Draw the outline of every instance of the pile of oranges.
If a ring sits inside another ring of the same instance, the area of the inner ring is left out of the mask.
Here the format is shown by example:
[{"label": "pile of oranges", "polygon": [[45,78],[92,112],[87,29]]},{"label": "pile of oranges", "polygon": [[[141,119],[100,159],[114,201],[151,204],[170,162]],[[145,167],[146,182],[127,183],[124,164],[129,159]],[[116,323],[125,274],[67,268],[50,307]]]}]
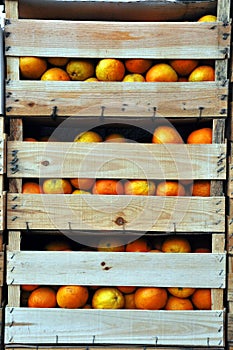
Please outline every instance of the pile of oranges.
[{"label": "pile of oranges", "polygon": [[58,286],[21,285],[22,292],[21,301],[23,305],[33,308],[53,308],[57,307],[61,308],[72,309],[82,308],[87,309],[130,309],[153,310],[158,310],[162,309],[167,310],[211,310],[211,289],[172,287],[165,288],[160,287],[110,286],[105,287],[72,285]]}]

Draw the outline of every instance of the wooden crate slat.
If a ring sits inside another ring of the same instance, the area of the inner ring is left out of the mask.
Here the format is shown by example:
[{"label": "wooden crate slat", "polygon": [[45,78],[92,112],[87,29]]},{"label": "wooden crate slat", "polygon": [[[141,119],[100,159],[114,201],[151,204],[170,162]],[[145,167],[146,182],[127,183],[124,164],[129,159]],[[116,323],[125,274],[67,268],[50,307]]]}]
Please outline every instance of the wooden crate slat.
[{"label": "wooden crate slat", "polygon": [[[76,57],[95,58],[99,57],[134,58],[140,58],[144,57],[156,59],[179,58],[199,58],[225,59],[226,51],[230,49],[230,36],[231,26],[228,24],[225,25],[221,22],[212,23],[186,22],[161,23],[163,22],[124,22],[123,26],[121,22],[103,21],[89,21],[31,20],[19,20],[10,18],[6,20],[5,30],[7,35],[5,41],[5,52],[6,56],[27,56]],[[30,32],[26,29],[30,27]],[[192,43],[190,46],[190,39]]]},{"label": "wooden crate slat", "polygon": [[6,307],[5,343],[18,344],[49,343],[58,344],[67,343],[74,344],[93,343],[97,344],[110,343],[125,344],[164,345],[223,346],[224,340],[224,330],[223,325],[224,315],[224,311],[175,311],[169,312],[162,310],[158,311],[142,310],[87,310],[81,309],[75,310],[19,308],[12,308]]},{"label": "wooden crate slat", "polygon": [[[87,350],[87,346],[80,346],[70,345],[66,344],[68,345],[57,346],[49,345],[51,346],[39,345],[28,345],[27,344],[26,349],[31,350]],[[151,350],[151,346],[127,345],[129,346],[119,345],[108,345],[107,348],[109,350]],[[24,347],[17,345],[16,346],[10,345],[5,345],[4,350],[8,349],[15,350],[25,350],[25,347]],[[106,346],[94,345],[92,346],[88,346],[88,350],[106,350]],[[165,347],[166,346],[161,347],[157,346],[156,349],[159,350],[171,350],[171,346]],[[209,350],[209,348],[207,347],[195,347],[195,350]],[[211,350],[220,350],[220,349],[224,350],[224,347],[211,347]],[[193,348],[191,347],[183,347],[182,345],[182,350],[193,350]],[[181,348],[179,347],[172,347],[172,350],[181,350]],[[229,349],[232,350],[232,348]]]},{"label": "wooden crate slat", "polygon": [[130,196],[74,195],[67,195],[27,194],[9,193],[7,203],[7,225],[8,229],[53,229],[72,230],[76,229],[93,230],[132,230],[146,232],[146,231],[189,232],[225,232],[225,197],[176,197],[144,196]]},{"label": "wooden crate slat", "polygon": [[[10,285],[34,284],[45,285],[60,285],[62,275],[62,284],[92,285],[113,286],[121,285],[136,286],[149,286],[154,285],[160,287],[172,287],[176,286],[202,288],[225,288],[225,272],[226,258],[224,253],[218,254],[213,253],[205,254],[191,253],[181,254],[177,253],[169,254],[159,253],[155,254],[151,253],[138,253],[134,254],[125,252],[121,253],[91,252],[57,252],[35,251],[8,251],[7,256],[7,283]],[[135,273],[135,259],[137,259],[137,273]],[[190,274],[190,266],[195,266],[192,270]]]},{"label": "wooden crate slat", "polygon": [[197,145],[151,144],[141,144],[136,142],[125,144],[112,144],[104,142],[94,143],[58,142],[42,142],[34,143],[9,141],[8,146],[7,165],[9,178],[16,177],[34,178],[38,177],[47,178],[45,177],[77,178],[88,177],[92,178],[143,179],[169,179],[173,180],[178,179],[214,179],[221,180],[226,178],[226,144]]},{"label": "wooden crate slat", "polygon": [[227,118],[227,100],[228,92],[227,83],[223,86],[221,82],[213,82],[183,83],[179,82],[167,83],[160,82],[156,83],[96,82],[89,83],[84,82],[28,81],[9,80],[6,86],[6,114],[9,116],[51,116],[56,106],[56,116],[89,116],[110,117],[114,116],[125,117],[159,117],[180,118],[184,117],[197,118],[219,117],[223,118]]}]

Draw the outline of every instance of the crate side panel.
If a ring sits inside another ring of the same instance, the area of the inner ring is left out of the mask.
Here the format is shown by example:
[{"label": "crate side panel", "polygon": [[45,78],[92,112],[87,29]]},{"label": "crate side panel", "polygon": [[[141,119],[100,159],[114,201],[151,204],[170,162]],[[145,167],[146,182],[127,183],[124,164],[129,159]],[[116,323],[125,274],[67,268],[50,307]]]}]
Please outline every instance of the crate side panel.
[{"label": "crate side panel", "polygon": [[224,311],[175,311],[169,312],[165,311],[135,310],[77,310],[14,308],[6,307],[6,316],[5,343],[17,344],[23,343],[27,344],[34,343],[74,343],[78,344],[89,343],[101,344],[114,343],[121,344],[180,345],[206,346],[207,340],[209,346],[222,346],[224,342],[223,327]]},{"label": "crate side panel", "polygon": [[[43,178],[49,177],[54,178],[80,178],[84,177],[97,178],[146,179],[169,179],[174,180],[187,179],[222,180],[226,178],[226,144],[199,145],[143,144],[134,142],[126,144],[112,144],[104,142],[94,143],[58,142],[35,143],[23,142],[14,142],[8,141],[8,148],[7,160],[8,170],[8,177]],[[75,124],[77,128],[79,123],[72,123],[67,127],[69,137],[73,134],[75,138]]]},{"label": "crate side panel", "polygon": [[7,223],[8,229],[55,229],[70,230],[74,229],[95,230],[134,230],[144,232],[152,231],[179,232],[225,232],[225,197],[185,197],[133,196],[121,195],[123,196],[82,195],[74,196],[74,195],[20,194],[9,194],[7,202]]},{"label": "crate side panel", "polygon": [[55,106],[56,110],[55,116],[88,116],[111,117],[115,116],[124,117],[159,117],[180,118],[184,117],[197,118],[219,117],[223,118],[227,118],[227,101],[228,91],[227,84],[223,86],[218,82],[180,83],[182,82],[165,83],[161,82],[157,83],[149,83],[103,82],[91,83],[68,81],[69,82],[41,81],[25,81],[9,80],[6,86],[6,112],[7,116],[53,116]]}]

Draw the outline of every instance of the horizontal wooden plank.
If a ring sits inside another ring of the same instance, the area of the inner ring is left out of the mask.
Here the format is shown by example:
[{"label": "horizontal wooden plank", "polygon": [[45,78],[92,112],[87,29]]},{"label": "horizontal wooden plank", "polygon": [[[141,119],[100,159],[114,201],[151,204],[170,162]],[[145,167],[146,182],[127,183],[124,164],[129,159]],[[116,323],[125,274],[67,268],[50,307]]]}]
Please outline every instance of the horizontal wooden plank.
[{"label": "horizontal wooden plank", "polygon": [[107,117],[120,116],[118,117],[180,118],[184,117],[197,118],[219,117],[223,118],[227,118],[227,109],[228,83],[224,84],[220,82],[209,82],[187,83],[175,82],[165,83],[161,82],[155,83],[145,83],[136,82],[132,83],[122,82],[94,82],[90,83],[70,81],[66,82],[58,81],[27,81],[9,80],[6,86],[6,114],[9,116],[50,116],[92,116],[101,117],[100,121]]},{"label": "horizontal wooden plank", "polygon": [[202,311],[198,310],[192,311],[172,311],[170,312],[162,310],[158,311],[142,310],[89,310],[81,309],[77,310],[67,309],[40,309],[11,307],[6,307],[5,344],[39,344],[37,343],[63,344],[67,343],[74,344],[127,344],[162,345],[223,346],[224,342],[224,326],[223,328],[224,315],[224,311]]},{"label": "horizontal wooden plank", "polygon": [[7,225],[8,229],[50,229],[73,230],[77,229],[92,230],[131,230],[147,232],[147,231],[188,232],[225,232],[225,197],[176,197],[144,196],[130,196],[124,195],[120,196],[90,195],[67,195],[27,194],[9,193],[7,203]]},{"label": "horizontal wooden plank", "polygon": [[[128,345],[128,346],[110,344],[112,345],[104,346],[97,346],[99,345],[88,346],[88,350],[142,350],[151,350],[151,346]],[[26,349],[31,350],[87,350],[87,346],[81,346],[67,345],[57,346],[49,345],[51,346],[39,345],[28,345],[27,344]],[[12,345],[5,345],[4,350],[8,349],[15,350],[25,350],[25,346],[21,347],[23,346],[16,345],[16,347]],[[182,349],[179,347],[172,347],[172,350],[193,350],[193,348],[191,347],[183,347],[182,345]],[[165,347],[166,346],[161,347],[157,346],[156,349],[159,350],[171,350],[171,346]],[[195,347],[195,350],[209,350],[209,348],[207,347]],[[220,350],[220,349],[224,350],[224,347],[211,347],[211,350]],[[232,350],[232,348],[229,349]]]},{"label": "horizontal wooden plank", "polygon": [[[175,22],[171,23],[153,22],[137,22],[87,21],[33,20],[19,19],[6,19],[5,32],[6,30],[5,49],[6,56],[27,56],[76,57],[101,58],[105,57],[128,58],[140,58],[144,57],[156,59],[188,58],[197,59],[224,59],[228,53],[230,48],[230,36],[231,28],[230,24],[225,25],[221,22],[212,23],[188,22]],[[26,30],[30,27],[30,31]]]},{"label": "horizontal wooden plank", "polygon": [[[57,252],[35,251],[7,251],[7,284],[12,285],[32,284],[47,285],[87,285],[115,286],[120,285],[139,286],[178,287],[213,288],[225,288],[226,271],[226,257],[224,253],[211,253],[207,254],[189,253],[172,253],[174,254],[156,253],[98,252]],[[135,273],[135,260],[137,260],[137,273]]]},{"label": "horizontal wooden plank", "polygon": [[[181,144],[145,144],[135,142],[129,143],[111,143],[107,142],[89,143],[63,142],[25,142],[9,141],[8,146],[7,161],[8,177],[43,178],[50,177],[73,178],[77,177],[131,179],[156,179],[161,180],[166,179],[202,179],[217,180],[226,179],[226,144],[193,145]],[[67,132],[73,141],[76,131],[70,127]],[[58,133],[63,133],[62,127]]]}]

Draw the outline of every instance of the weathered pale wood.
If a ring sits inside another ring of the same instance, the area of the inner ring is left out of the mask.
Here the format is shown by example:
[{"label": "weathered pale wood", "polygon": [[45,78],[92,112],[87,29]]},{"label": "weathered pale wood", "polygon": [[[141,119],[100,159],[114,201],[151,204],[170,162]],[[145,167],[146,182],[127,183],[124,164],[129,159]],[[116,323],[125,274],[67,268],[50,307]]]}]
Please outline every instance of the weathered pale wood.
[{"label": "weathered pale wood", "polygon": [[89,310],[81,309],[77,310],[57,309],[48,309],[16,308],[6,307],[5,344],[31,344],[45,343],[56,344],[81,344],[85,343],[90,344],[109,344],[113,343],[122,344],[166,345],[219,346],[223,346],[224,342],[224,332],[223,321],[225,316],[223,311],[175,311],[125,310]]},{"label": "weathered pale wood", "polygon": [[9,81],[6,87],[6,114],[9,116],[51,116],[56,106],[56,116],[83,116],[110,117],[114,116],[125,117],[159,117],[180,118],[184,117],[197,118],[219,117],[223,118],[227,117],[227,100],[228,90],[227,85],[222,86],[222,82],[213,82],[183,83],[179,82],[169,83],[149,83],[103,82],[91,83],[70,81],[66,82],[46,81],[16,81]]},{"label": "weathered pale wood", "polygon": [[[99,58],[103,57],[130,58],[140,58],[144,57],[156,59],[188,58],[197,59],[203,58],[222,59],[225,57],[225,51],[230,47],[230,36],[231,26],[228,24],[224,25],[220,22],[213,23],[187,22],[136,22],[124,22],[123,26],[121,22],[103,21],[64,21],[54,20],[46,21],[9,19],[5,26],[5,30],[7,34],[5,42],[6,51],[5,52],[6,56],[24,56],[77,57]],[[192,45],[189,44],[191,39]],[[30,27],[30,31],[26,30]]]},{"label": "weathered pale wood", "polygon": [[228,343],[233,343],[233,316],[232,309],[227,315],[227,335]]},{"label": "weathered pale wood", "polygon": [[19,1],[17,0],[8,0],[6,1],[5,2],[5,9],[6,17],[11,18],[17,19],[19,15],[18,10],[18,5]]},{"label": "weathered pale wood", "polygon": [[[224,291],[219,288],[220,289],[212,289],[211,292],[211,299],[212,305],[211,309],[214,310],[224,309]],[[225,238],[225,234],[217,234],[219,235],[213,234],[212,239],[212,253],[220,253],[225,252],[225,243],[226,245]],[[225,263],[224,269],[226,272],[226,265]]]},{"label": "weathered pale wood", "polygon": [[[121,345],[117,345],[99,346],[96,345],[92,346],[88,346],[88,350],[141,350],[151,350],[151,346],[147,347],[148,346],[137,346],[129,345],[126,347]],[[47,347],[44,345],[38,345],[32,346],[34,345],[29,345],[28,344],[27,349],[32,350],[87,350],[87,346],[83,347],[84,346],[74,346],[70,345],[62,346],[51,346]],[[3,348],[5,349],[18,350],[25,350],[25,347],[22,347],[18,346],[14,347],[13,345],[7,345]],[[156,350],[171,350],[171,348],[172,347],[162,347],[156,346]],[[209,350],[209,348],[201,347],[202,348],[196,347],[195,346],[195,350]],[[225,349],[220,347],[214,348],[216,347],[211,347],[211,350],[223,350]],[[182,347],[182,350],[193,350],[193,348],[187,347]],[[181,350],[181,348],[173,347],[172,348],[174,350]]]},{"label": "weathered pale wood", "polygon": [[8,229],[25,229],[28,227],[31,229],[55,229],[70,230],[74,229],[111,230],[132,230],[146,232],[146,231],[211,232],[225,232],[225,197],[181,197],[137,196],[71,195],[23,194],[13,194],[9,193],[7,204],[7,221]]},{"label": "weathered pale wood", "polygon": [[[200,179],[221,180],[226,179],[226,144],[197,145],[177,144],[159,144],[121,143],[108,143],[104,142],[94,143],[58,142],[14,142],[8,141],[7,165],[9,178],[16,177],[35,178],[40,177],[44,178],[49,177],[73,178],[77,177],[130,179],[156,179],[161,180],[166,179]],[[75,132],[70,129],[70,134]]]},{"label": "weathered pale wood", "polygon": [[[12,284],[8,285],[8,306],[20,306],[20,286],[18,285],[10,285]],[[9,231],[8,234],[8,249],[19,251],[20,249],[21,236],[21,232],[19,231]]]},{"label": "weathered pale wood", "polygon": [[[64,284],[114,286],[118,285],[139,286],[149,286],[154,285],[160,287],[168,287],[175,286],[203,288],[225,288],[225,269],[226,259],[224,253],[212,254],[185,253],[183,254],[175,253],[171,254],[157,253],[138,253],[116,252],[57,252],[35,251],[23,251],[9,250],[7,254],[7,284],[19,285],[24,284],[55,285]],[[137,266],[135,274],[135,260],[137,260]],[[196,266],[192,270],[190,274],[190,266]]]}]

